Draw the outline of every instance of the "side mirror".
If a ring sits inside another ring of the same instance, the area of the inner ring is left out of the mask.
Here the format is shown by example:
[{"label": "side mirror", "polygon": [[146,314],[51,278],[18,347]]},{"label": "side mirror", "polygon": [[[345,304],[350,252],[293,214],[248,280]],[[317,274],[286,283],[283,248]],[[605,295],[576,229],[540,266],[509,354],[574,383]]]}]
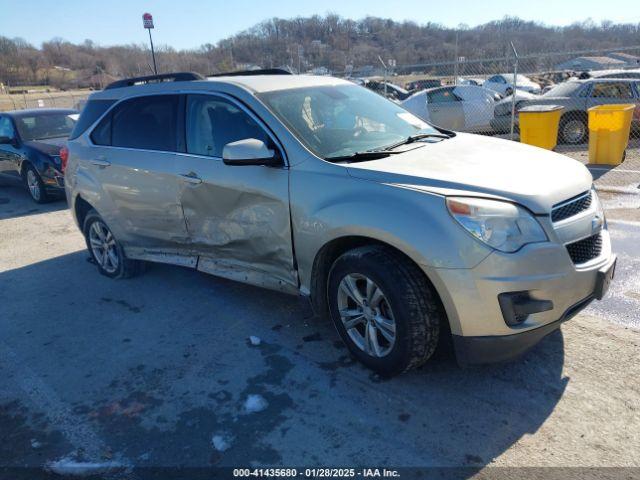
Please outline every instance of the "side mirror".
[{"label": "side mirror", "polygon": [[0,144],[13,144],[15,143],[15,139],[10,137],[4,136],[0,136]]},{"label": "side mirror", "polygon": [[267,147],[263,141],[254,138],[250,138],[229,143],[224,146],[222,157],[225,164],[233,166],[249,166],[254,165],[265,166],[278,166],[282,165],[282,161],[276,153]]}]

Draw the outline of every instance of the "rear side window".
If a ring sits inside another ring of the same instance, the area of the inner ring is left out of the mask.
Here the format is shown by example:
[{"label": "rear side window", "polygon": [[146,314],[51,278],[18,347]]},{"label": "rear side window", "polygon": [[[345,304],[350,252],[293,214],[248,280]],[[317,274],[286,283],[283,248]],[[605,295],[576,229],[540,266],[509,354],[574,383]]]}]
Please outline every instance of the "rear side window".
[{"label": "rear side window", "polygon": [[89,100],[82,111],[78,120],[69,138],[71,140],[76,138],[86,131],[87,129],[115,103],[115,100]]},{"label": "rear side window", "polygon": [[91,137],[93,142],[100,145],[108,145],[128,148],[167,151],[176,151],[178,111],[179,96],[175,95],[157,95],[136,98],[124,101],[114,108],[113,112],[100,123],[92,133]]},{"label": "rear side window", "polygon": [[613,83],[607,82],[605,83],[596,83],[593,87],[591,96],[597,98],[633,98],[633,96],[630,83]]},{"label": "rear side window", "polygon": [[453,93],[452,89],[444,89],[440,90],[433,91],[428,93],[428,103],[448,103],[460,101],[460,99]]}]

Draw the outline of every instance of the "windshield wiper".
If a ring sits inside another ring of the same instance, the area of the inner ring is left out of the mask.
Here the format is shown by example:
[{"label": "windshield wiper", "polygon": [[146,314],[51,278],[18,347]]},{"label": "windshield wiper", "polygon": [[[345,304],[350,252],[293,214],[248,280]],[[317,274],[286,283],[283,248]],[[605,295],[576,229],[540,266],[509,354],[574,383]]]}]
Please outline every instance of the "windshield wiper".
[{"label": "windshield wiper", "polygon": [[329,157],[325,157],[325,160],[332,162],[348,161],[351,162],[363,161],[379,159],[388,157],[395,152],[391,152],[379,150],[371,150],[367,151],[363,151],[354,153],[349,155]]},{"label": "windshield wiper", "polygon": [[406,144],[410,144],[425,138],[439,138],[446,139],[451,138],[450,136],[445,134],[439,133],[422,133],[418,134],[412,135],[399,142],[392,144],[388,146],[383,149],[385,151],[389,151]]}]

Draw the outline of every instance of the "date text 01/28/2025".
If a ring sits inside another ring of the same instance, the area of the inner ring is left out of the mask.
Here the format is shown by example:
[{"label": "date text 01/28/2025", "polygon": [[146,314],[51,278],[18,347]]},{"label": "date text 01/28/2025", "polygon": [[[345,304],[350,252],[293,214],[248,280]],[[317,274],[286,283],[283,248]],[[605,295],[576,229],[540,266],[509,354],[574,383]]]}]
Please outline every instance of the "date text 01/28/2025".
[{"label": "date text 01/28/2025", "polygon": [[353,478],[357,477],[370,478],[400,478],[399,472],[391,469],[367,468],[360,469],[348,468],[307,468],[303,470],[299,470],[292,468],[267,468],[245,469],[233,469],[233,477],[271,477],[290,478],[294,477],[315,478]]}]

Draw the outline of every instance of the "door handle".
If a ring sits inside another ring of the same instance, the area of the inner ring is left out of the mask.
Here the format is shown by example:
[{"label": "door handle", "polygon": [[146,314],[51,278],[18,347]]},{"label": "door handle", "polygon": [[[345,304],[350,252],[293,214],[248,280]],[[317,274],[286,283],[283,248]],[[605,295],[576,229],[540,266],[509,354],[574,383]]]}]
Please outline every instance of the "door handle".
[{"label": "door handle", "polygon": [[192,184],[198,184],[202,183],[202,179],[195,174],[194,172],[191,172],[187,174],[180,174],[180,177],[185,181]]},{"label": "door handle", "polygon": [[105,159],[105,158],[101,156],[91,160],[91,164],[102,167],[106,167],[111,165],[111,162]]}]

